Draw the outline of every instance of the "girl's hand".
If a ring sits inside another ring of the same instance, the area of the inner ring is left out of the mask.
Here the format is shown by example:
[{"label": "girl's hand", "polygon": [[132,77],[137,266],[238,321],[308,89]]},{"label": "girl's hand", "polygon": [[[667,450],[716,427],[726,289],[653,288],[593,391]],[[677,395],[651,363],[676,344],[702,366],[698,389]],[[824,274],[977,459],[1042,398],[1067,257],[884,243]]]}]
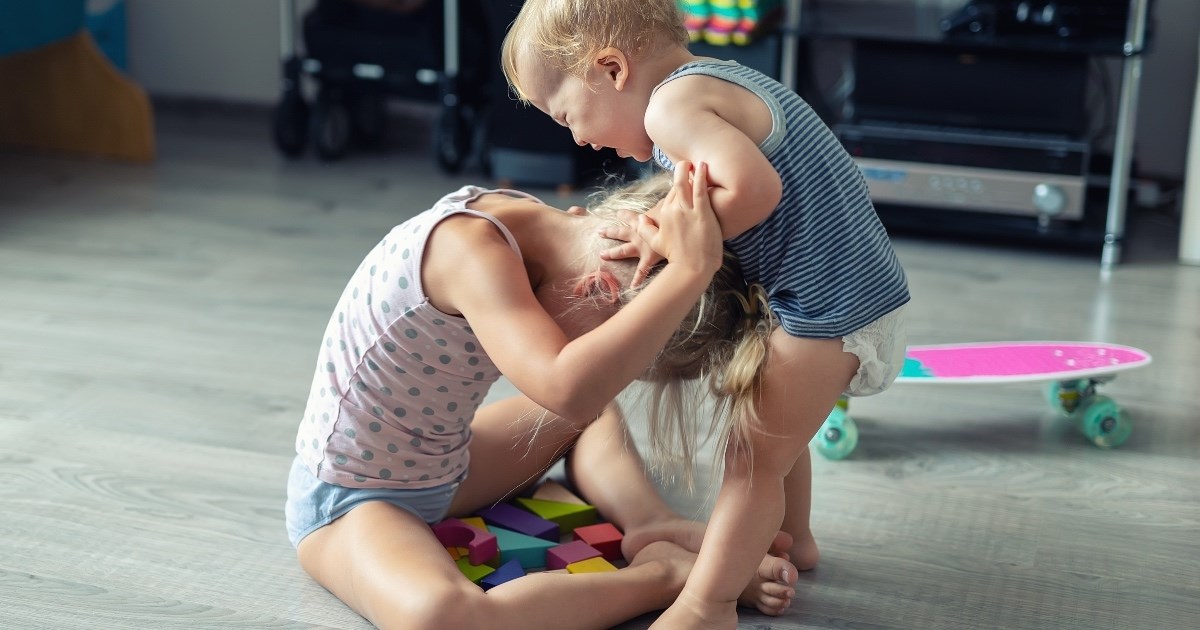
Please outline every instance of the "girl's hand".
[{"label": "girl's hand", "polygon": [[685,265],[710,276],[719,269],[723,258],[723,245],[720,225],[710,203],[706,164],[700,163],[695,169],[690,162],[682,161],[676,164],[673,186],[659,207],[657,223],[647,216],[639,216],[637,222],[631,226],[637,236],[671,264]]}]

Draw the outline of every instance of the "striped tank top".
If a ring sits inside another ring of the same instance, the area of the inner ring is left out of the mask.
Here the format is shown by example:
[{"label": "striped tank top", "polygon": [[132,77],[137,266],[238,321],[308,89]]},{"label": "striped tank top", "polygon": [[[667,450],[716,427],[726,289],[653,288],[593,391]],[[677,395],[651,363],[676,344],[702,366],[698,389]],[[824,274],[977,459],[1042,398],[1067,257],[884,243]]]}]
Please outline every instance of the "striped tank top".
[{"label": "striped tank top", "polygon": [[[658,87],[672,80],[691,75],[710,76],[734,83],[756,94],[766,103],[772,115],[772,131],[759,147],[782,179],[782,201],[764,221],[725,243],[740,260],[747,282],[762,284],[768,295],[770,306],[787,332],[796,337],[833,338],[848,335],[908,302],[910,297],[904,272],[872,204],[860,170],[832,132],[800,96],[765,74],[731,61],[704,60],[683,65],[668,76]],[[674,163],[656,146],[653,153],[654,161],[671,171]]]}]

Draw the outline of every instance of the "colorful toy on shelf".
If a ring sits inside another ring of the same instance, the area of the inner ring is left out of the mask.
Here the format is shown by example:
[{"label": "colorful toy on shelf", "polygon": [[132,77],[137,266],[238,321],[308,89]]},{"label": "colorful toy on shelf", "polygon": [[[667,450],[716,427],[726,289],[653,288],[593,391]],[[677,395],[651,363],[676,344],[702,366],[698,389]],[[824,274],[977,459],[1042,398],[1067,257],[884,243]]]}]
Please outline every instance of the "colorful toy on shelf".
[{"label": "colorful toy on shelf", "polygon": [[776,25],[783,11],[782,0],[677,0],[684,17],[684,25],[692,42],[703,41],[712,46],[749,45],[762,33],[768,31]]}]

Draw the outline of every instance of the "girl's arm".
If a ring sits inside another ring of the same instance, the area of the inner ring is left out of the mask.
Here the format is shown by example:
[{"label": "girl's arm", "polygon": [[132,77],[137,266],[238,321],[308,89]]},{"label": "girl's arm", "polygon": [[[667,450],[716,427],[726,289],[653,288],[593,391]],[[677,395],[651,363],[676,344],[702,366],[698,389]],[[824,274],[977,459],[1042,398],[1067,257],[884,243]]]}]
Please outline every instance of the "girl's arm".
[{"label": "girl's arm", "polygon": [[[441,287],[441,296],[462,313],[501,372],[521,391],[550,412],[575,420],[589,420],[597,416],[614,397],[645,370],[705,289],[721,263],[722,245],[719,228],[707,199],[703,168],[696,173],[694,185],[687,185],[687,165],[682,165],[659,221],[660,230],[645,222],[638,233],[667,257],[668,263],[652,283],[620,311],[594,329],[571,341],[534,295],[524,263],[491,225],[467,219],[453,237],[462,243],[447,243],[457,251],[471,253],[460,257],[452,281]],[[595,312],[583,307],[577,314],[599,316]]]}]

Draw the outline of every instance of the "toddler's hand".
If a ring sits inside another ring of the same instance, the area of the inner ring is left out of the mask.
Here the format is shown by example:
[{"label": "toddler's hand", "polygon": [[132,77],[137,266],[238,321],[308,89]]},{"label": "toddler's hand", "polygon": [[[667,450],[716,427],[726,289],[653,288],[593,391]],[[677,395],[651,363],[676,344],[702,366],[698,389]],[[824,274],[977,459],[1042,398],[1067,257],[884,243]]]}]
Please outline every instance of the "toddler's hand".
[{"label": "toddler's hand", "polygon": [[653,249],[649,243],[642,239],[634,227],[643,217],[653,225],[653,219],[635,212],[623,210],[617,212],[617,217],[623,224],[606,227],[600,231],[601,236],[625,242],[601,252],[601,258],[605,260],[617,260],[631,258],[638,258],[638,264],[632,282],[632,288],[640,286],[654,266],[665,258]]}]

